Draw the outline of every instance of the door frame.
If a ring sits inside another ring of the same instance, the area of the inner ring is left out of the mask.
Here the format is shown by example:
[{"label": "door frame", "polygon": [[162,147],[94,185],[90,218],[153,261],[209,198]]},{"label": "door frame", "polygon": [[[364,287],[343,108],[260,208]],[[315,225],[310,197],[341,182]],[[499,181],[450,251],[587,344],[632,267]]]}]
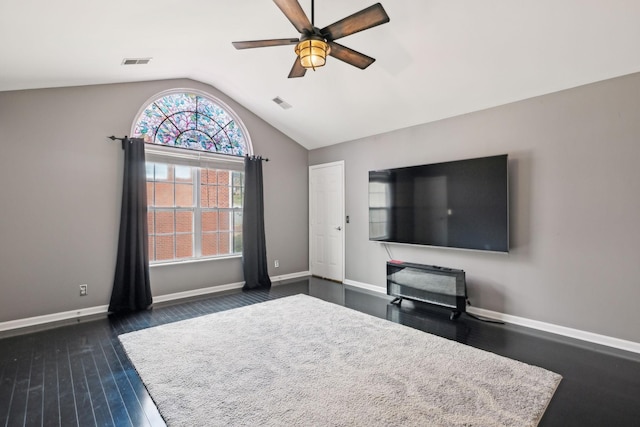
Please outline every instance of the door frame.
[{"label": "door frame", "polygon": [[312,250],[313,240],[311,224],[311,220],[312,183],[311,177],[312,171],[324,168],[340,166],[341,176],[341,181],[340,183],[342,196],[341,203],[341,210],[340,214],[342,231],[340,242],[342,249],[341,269],[340,274],[341,274],[340,283],[344,283],[345,278],[345,244],[346,226],[345,187],[345,161],[343,160],[338,161],[314,165],[309,166],[309,219],[308,223],[309,229],[309,269],[312,275]]}]

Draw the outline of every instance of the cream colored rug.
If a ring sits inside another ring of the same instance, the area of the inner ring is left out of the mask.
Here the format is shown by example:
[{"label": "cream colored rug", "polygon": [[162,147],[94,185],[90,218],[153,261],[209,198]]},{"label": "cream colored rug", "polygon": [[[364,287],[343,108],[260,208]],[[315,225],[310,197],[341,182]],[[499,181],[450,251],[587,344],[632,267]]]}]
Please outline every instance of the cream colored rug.
[{"label": "cream colored rug", "polygon": [[558,374],[477,349],[305,295],[288,297],[121,335],[120,339],[166,422],[170,426],[536,426],[562,378]]}]

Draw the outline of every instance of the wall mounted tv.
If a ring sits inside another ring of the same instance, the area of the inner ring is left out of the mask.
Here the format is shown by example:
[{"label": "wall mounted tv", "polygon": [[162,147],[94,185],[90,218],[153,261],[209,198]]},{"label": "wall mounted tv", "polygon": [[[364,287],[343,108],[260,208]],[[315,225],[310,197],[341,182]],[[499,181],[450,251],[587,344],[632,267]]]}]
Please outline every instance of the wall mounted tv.
[{"label": "wall mounted tv", "polygon": [[413,244],[501,252],[509,252],[508,155],[495,156],[383,170],[369,171],[369,238],[374,241]]}]

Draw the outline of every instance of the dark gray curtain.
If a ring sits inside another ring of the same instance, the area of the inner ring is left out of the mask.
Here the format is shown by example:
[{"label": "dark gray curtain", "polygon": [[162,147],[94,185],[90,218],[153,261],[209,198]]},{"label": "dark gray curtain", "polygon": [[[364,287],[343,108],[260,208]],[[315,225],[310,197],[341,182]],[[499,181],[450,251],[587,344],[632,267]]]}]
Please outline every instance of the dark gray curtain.
[{"label": "dark gray curtain", "polygon": [[245,282],[243,290],[271,288],[271,281],[268,274],[264,225],[263,186],[262,163],[262,157],[245,156],[245,182],[243,212],[243,267]]},{"label": "dark gray curtain", "polygon": [[125,155],[122,200],[119,239],[115,275],[109,308],[109,312],[121,312],[143,310],[149,308],[152,303],[149,276],[146,177],[144,142],[142,139],[125,139],[121,142]]}]

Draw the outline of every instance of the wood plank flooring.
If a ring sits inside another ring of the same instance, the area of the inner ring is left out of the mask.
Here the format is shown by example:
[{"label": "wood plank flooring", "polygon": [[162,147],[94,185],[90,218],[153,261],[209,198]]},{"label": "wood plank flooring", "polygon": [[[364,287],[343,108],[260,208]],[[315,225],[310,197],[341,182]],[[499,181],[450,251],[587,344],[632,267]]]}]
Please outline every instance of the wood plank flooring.
[{"label": "wood plank flooring", "polygon": [[349,288],[336,283],[310,278],[276,286],[269,291],[236,292],[156,307],[150,311],[123,316],[106,318],[0,339],[0,426],[165,426],[164,421],[117,339],[119,334],[299,293],[305,293],[386,319],[557,372],[564,377],[540,424],[544,426],[640,426],[640,356],[511,325],[489,324],[464,316],[456,322],[449,321],[448,312],[430,306],[406,301],[399,307],[387,304],[391,298]]}]

